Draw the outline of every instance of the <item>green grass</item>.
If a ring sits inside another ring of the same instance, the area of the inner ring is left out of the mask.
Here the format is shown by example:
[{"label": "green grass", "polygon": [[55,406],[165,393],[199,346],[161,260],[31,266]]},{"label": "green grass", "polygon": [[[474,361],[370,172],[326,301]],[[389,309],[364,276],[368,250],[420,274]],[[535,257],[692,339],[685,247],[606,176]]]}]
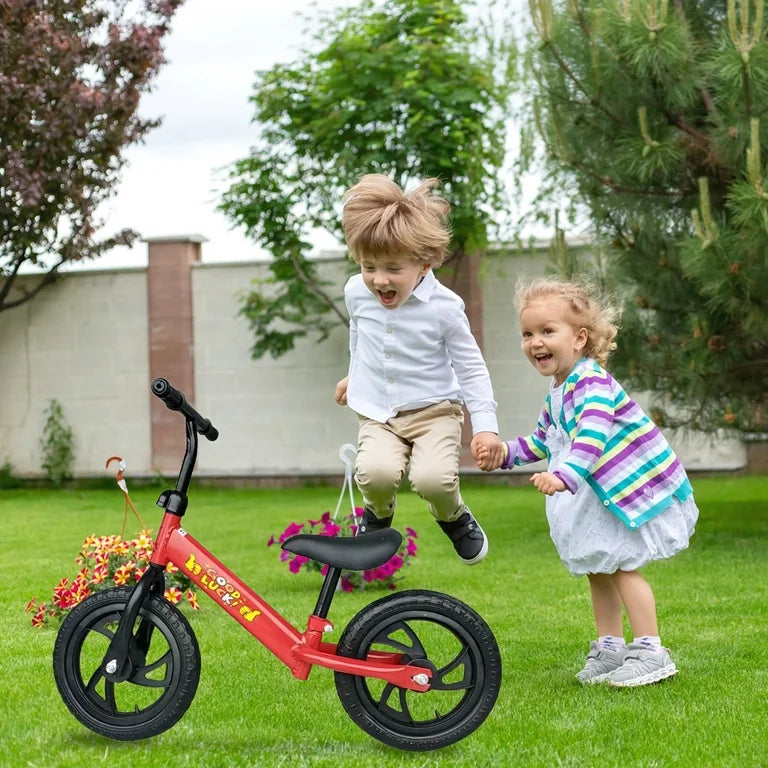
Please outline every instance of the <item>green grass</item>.
[{"label": "green grass", "polygon": [[[672,648],[680,674],[663,684],[632,690],[579,686],[574,680],[594,631],[586,581],[572,578],[560,564],[548,536],[541,496],[531,489],[464,485],[465,496],[489,535],[492,549],[485,563],[470,569],[457,562],[448,543],[416,497],[403,493],[396,521],[418,529],[420,550],[404,586],[446,591],[470,603],[486,618],[498,638],[504,662],[504,680],[497,705],[484,725],[466,740],[436,753],[403,753],[380,744],[353,725],[337,700],[331,671],[318,668],[302,683],[209,600],[201,597],[202,611],[190,617],[203,655],[201,682],[190,710],[174,728],[150,741],[117,743],[90,733],[67,712],[56,691],[50,664],[56,629],[32,630],[24,606],[31,597],[48,598],[56,581],[77,571],[72,559],[86,534],[118,532],[122,521],[122,501],[118,490],[13,490],[0,492],[0,518],[3,522],[0,568],[0,766],[186,766],[224,768],[231,766],[377,766],[564,766],[569,767],[764,766],[768,715],[768,477],[701,478],[693,482],[702,515],[690,548],[671,560],[650,566],[644,572],[655,590],[663,642]],[[319,575],[290,575],[264,541],[292,520],[304,520],[336,505],[337,489],[243,490],[201,488],[194,491],[184,526],[290,620],[302,628],[315,600]],[[338,594],[329,616],[336,626],[332,641],[372,595]],[[156,490],[141,488],[131,495],[148,525],[157,527]]]}]

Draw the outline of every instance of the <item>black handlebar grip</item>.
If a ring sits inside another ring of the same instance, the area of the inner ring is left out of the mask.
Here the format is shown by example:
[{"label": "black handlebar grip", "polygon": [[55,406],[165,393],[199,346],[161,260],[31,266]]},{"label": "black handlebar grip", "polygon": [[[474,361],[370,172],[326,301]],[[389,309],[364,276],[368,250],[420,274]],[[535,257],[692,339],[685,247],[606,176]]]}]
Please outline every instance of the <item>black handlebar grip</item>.
[{"label": "black handlebar grip", "polygon": [[174,410],[180,410],[186,402],[186,398],[180,391],[175,388],[164,378],[158,377],[153,380],[151,387],[153,393],[164,402],[169,409]]},{"label": "black handlebar grip", "polygon": [[184,416],[194,422],[196,431],[211,441],[215,441],[219,437],[219,433],[209,420],[201,416],[187,400],[184,393],[172,386],[165,378],[157,377],[152,382],[151,387],[152,393],[162,400],[169,409],[181,411]]},{"label": "black handlebar grip", "polygon": [[211,441],[215,441],[219,436],[219,432],[212,424],[209,419],[202,419],[202,421],[197,423],[196,425],[198,433],[202,435]]}]

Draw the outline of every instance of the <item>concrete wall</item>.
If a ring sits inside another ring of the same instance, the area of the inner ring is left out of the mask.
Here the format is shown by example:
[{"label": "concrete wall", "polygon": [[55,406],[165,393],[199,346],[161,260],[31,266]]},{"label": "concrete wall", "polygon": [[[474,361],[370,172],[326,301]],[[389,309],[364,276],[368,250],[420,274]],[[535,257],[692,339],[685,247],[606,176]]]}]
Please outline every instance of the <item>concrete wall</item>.
[{"label": "concrete wall", "polygon": [[98,475],[108,457],[115,454],[129,456],[132,466],[146,473],[150,464],[150,438],[147,337],[147,294],[145,270],[126,270],[118,272],[74,272],[43,291],[35,299],[13,310],[0,313],[0,464],[9,461],[18,475],[32,475],[41,473],[40,441],[45,421],[44,412],[52,398],[61,402],[68,422],[76,436],[76,475]]},{"label": "concrete wall", "polygon": [[[45,419],[44,411],[52,397],[60,401],[76,439],[76,476],[102,475],[106,458],[119,454],[127,460],[129,477],[173,472],[178,465],[157,466],[168,461],[152,450],[158,427],[151,414],[149,385],[153,376],[167,374],[151,349],[153,325],[148,278],[152,270],[134,269],[106,272],[69,273],[29,303],[0,315],[0,464],[9,460],[16,475],[41,474],[40,440]],[[268,276],[264,263],[208,264],[191,262],[192,362],[195,406],[219,428],[222,437],[214,444],[201,439],[198,467],[199,475],[272,477],[337,474],[343,469],[337,451],[343,442],[356,442],[356,418],[348,409],[337,406],[332,398],[336,382],[347,373],[347,331],[340,328],[321,344],[305,339],[283,358],[252,361],[249,350],[252,342],[245,318],[239,315],[239,298],[253,279]],[[534,255],[485,258],[481,273],[485,354],[495,387],[502,437],[531,431],[546,394],[547,382],[534,371],[520,352],[518,324],[511,303],[517,275],[541,274],[546,260],[543,252]],[[739,469],[746,464],[745,448],[739,441],[716,443],[700,438],[685,440],[669,435],[687,468],[699,470]],[[322,262],[321,274],[334,282],[339,294],[344,280],[343,261],[338,259]],[[170,429],[178,429],[179,445],[183,444],[183,419],[171,413]]]}]

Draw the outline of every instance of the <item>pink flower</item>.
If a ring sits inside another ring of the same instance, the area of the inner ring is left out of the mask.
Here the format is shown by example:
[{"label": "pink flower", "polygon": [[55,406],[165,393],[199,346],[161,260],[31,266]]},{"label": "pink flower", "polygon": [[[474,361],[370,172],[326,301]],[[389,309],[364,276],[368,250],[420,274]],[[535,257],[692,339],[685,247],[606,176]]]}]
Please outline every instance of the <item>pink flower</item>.
[{"label": "pink flower", "polygon": [[323,528],[320,533],[320,535],[329,536],[335,537],[341,530],[340,526],[335,523],[330,521],[326,521]]},{"label": "pink flower", "polygon": [[299,572],[304,564],[310,560],[305,556],[300,555],[296,555],[289,565],[289,570],[294,574]]},{"label": "pink flower", "polygon": [[266,546],[270,547],[276,543],[276,540],[273,534],[268,541]]},{"label": "pink flower", "polygon": [[299,533],[303,528],[305,524],[299,524],[292,522],[284,531],[279,538],[279,542],[282,543],[288,538],[294,535]]},{"label": "pink flower", "polygon": [[326,510],[323,514],[320,519],[315,521],[311,520],[309,521],[311,526],[313,527],[317,525],[324,524],[328,523],[331,519],[330,512]]},{"label": "pink flower", "polygon": [[417,533],[414,529],[410,527],[406,527],[406,535],[410,538],[418,538],[418,534]]}]

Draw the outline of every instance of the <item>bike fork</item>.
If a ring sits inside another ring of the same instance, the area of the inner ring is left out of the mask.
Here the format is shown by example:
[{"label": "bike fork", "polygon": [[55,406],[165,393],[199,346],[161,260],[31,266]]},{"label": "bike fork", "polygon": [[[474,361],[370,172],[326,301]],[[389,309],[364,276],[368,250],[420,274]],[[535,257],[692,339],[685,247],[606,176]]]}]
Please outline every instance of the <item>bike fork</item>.
[{"label": "bike fork", "polygon": [[115,683],[125,681],[131,677],[136,667],[142,665],[150,642],[152,627],[142,622],[134,637],[133,629],[140,610],[147,598],[153,593],[163,595],[165,587],[164,567],[151,563],[132,591],[125,610],[120,618],[117,628],[102,662],[101,668],[104,676],[108,681]]}]

